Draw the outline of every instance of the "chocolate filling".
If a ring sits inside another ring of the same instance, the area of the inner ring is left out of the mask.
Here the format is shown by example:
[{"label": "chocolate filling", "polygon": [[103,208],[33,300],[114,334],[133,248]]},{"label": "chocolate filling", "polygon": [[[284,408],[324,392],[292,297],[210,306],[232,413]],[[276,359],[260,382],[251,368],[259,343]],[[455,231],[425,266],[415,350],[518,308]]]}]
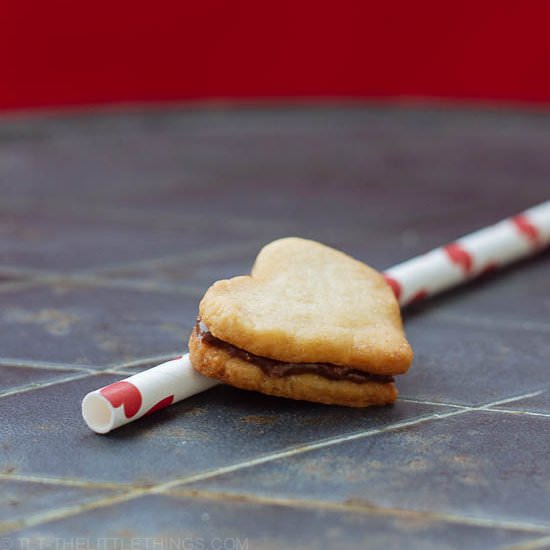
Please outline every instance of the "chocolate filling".
[{"label": "chocolate filling", "polygon": [[236,357],[248,362],[261,369],[266,376],[277,377],[305,374],[315,374],[331,380],[344,380],[360,384],[369,382],[388,383],[395,381],[391,375],[385,375],[373,374],[356,369],[329,363],[291,363],[255,355],[217,338],[209,332],[206,326],[197,320],[194,330],[196,336],[207,345],[221,349],[232,356]]}]

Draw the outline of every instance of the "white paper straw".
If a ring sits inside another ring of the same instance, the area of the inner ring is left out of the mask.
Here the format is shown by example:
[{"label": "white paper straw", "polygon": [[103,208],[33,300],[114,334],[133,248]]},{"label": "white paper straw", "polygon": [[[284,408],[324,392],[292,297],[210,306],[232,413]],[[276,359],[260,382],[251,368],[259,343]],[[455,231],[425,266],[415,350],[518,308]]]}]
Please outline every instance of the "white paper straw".
[{"label": "white paper straw", "polygon": [[397,265],[385,271],[386,278],[392,287],[401,306],[404,306],[451,288],[480,275],[503,267],[513,262],[531,255],[541,250],[550,244],[550,200],[515,216],[504,220],[494,225],[474,232],[446,245]]},{"label": "white paper straw", "polygon": [[82,415],[90,429],[98,433],[106,433],[116,428],[133,421],[143,416],[217,385],[218,381],[203,376],[192,368],[188,354],[167,362],[87,394],[82,401]]},{"label": "white paper straw", "polygon": [[[407,305],[455,286],[489,271],[500,268],[512,262],[536,253],[550,244],[550,200],[518,215],[463,237],[449,244],[390,268],[384,274],[401,306]],[[88,426],[97,433],[105,433],[164,407],[217,385],[218,381],[205,377],[193,369],[187,354],[180,358],[170,361],[94,391],[86,395],[82,403],[82,414]]]}]

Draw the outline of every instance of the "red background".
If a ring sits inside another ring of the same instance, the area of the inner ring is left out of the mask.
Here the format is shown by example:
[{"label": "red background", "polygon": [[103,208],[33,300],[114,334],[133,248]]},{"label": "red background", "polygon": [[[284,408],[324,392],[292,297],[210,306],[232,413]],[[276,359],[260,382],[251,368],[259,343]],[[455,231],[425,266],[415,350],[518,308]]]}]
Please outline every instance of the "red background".
[{"label": "red background", "polygon": [[357,98],[418,97],[519,102],[550,102],[550,4],[547,0],[434,2],[430,1],[340,1],[332,3],[303,1],[217,0],[159,0],[147,3],[125,0],[87,2],[50,0],[0,0],[0,109],[28,107],[217,98]]}]

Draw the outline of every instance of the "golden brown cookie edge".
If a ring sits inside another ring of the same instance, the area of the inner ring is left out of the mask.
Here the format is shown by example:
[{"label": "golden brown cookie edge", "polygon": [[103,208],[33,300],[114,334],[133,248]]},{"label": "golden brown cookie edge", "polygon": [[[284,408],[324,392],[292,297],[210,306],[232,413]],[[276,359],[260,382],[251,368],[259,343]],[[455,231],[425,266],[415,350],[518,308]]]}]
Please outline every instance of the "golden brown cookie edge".
[{"label": "golden brown cookie edge", "polygon": [[396,400],[398,393],[394,383],[369,382],[361,384],[345,381],[333,381],[314,374],[304,374],[281,377],[271,377],[263,373],[261,369],[248,362],[233,356],[221,349],[210,345],[201,340],[193,330],[189,342],[189,349],[192,366],[202,374],[241,389],[256,391],[266,394],[300,400],[353,407],[362,407],[391,404]]}]

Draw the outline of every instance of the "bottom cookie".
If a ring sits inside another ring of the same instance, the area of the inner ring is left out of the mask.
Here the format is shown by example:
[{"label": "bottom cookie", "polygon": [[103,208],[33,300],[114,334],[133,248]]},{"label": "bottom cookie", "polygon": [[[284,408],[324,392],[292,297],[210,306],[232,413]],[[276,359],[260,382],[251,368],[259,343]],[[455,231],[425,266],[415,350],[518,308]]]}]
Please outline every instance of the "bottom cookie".
[{"label": "bottom cookie", "polygon": [[363,407],[394,403],[398,393],[393,382],[367,382],[357,383],[344,380],[331,380],[316,374],[296,374],[284,376],[269,376],[252,363],[229,353],[225,350],[210,344],[193,331],[189,343],[190,356],[193,367],[204,375],[241,389],[258,391],[265,394],[300,400],[354,407]]}]

